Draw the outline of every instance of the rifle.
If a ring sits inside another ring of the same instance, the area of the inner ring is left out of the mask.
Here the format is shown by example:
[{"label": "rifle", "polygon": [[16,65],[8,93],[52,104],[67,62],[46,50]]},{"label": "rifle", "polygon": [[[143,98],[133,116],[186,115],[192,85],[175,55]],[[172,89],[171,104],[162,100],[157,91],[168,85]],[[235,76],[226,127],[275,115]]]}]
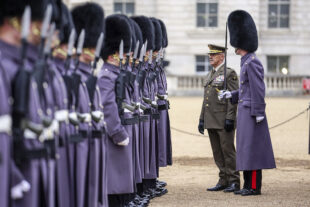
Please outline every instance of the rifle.
[{"label": "rifle", "polygon": [[123,62],[123,41],[122,39],[119,48],[119,50],[120,72],[116,80],[116,89],[115,87],[116,93],[116,100],[118,108],[119,114],[123,122],[124,110],[125,109],[126,109],[132,112],[136,109],[132,106],[124,102],[125,98],[126,85],[129,83],[129,78],[124,68],[123,67],[122,60]]},{"label": "rifle", "polygon": [[90,101],[92,105],[92,111],[91,116],[92,114],[92,119],[97,123],[101,121],[103,117],[103,114],[98,111],[96,113],[94,106],[95,108],[93,101],[94,103],[94,95],[96,90],[97,82],[97,76],[95,76],[94,72],[96,68],[98,60],[99,60],[103,42],[104,35],[105,34],[101,33],[97,41],[95,53],[95,59],[92,66],[92,73],[88,78],[86,82],[86,84],[90,100]]}]

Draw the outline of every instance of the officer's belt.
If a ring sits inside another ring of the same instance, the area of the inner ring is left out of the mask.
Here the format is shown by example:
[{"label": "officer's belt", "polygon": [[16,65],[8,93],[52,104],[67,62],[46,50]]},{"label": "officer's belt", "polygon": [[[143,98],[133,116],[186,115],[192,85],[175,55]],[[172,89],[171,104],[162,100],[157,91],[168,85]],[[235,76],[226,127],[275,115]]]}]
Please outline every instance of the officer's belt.
[{"label": "officer's belt", "polygon": [[144,110],[144,114],[150,115],[152,112],[151,108],[148,108]]},{"label": "officer's belt", "polygon": [[46,147],[44,147],[42,148],[30,150],[24,150],[21,155],[22,157],[22,159],[30,160],[34,159],[38,159],[47,157],[48,153],[48,151]]},{"label": "officer's belt", "polygon": [[160,111],[164,110],[168,110],[168,104],[161,104],[163,105],[158,105],[158,110]]},{"label": "officer's belt", "polygon": [[7,134],[11,133],[12,123],[12,119],[10,115],[3,115],[1,116],[0,117],[0,133],[9,133]]},{"label": "officer's belt", "polygon": [[85,138],[86,139],[88,135],[87,130],[79,130],[79,134],[83,137],[81,138]]},{"label": "officer's belt", "polygon": [[141,123],[142,122],[147,122],[149,120],[149,116],[145,115],[140,115],[139,119]]},{"label": "officer's belt", "polygon": [[100,130],[92,130],[92,136],[91,137],[95,139],[101,139],[102,137],[103,132]]},{"label": "officer's belt", "polygon": [[155,120],[159,120],[160,118],[160,114],[158,113],[152,113],[152,118]]},{"label": "officer's belt", "polygon": [[81,134],[72,134],[71,136],[70,134],[69,141],[71,143],[78,143],[83,141],[84,139]]},{"label": "officer's belt", "polygon": [[133,125],[139,123],[139,119],[136,115],[135,117],[122,119],[122,125]]}]

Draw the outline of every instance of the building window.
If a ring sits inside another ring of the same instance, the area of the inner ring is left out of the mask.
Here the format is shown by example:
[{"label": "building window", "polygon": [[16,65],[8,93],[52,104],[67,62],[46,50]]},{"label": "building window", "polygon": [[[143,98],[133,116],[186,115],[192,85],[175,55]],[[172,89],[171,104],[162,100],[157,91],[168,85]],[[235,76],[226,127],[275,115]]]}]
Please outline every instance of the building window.
[{"label": "building window", "polygon": [[268,11],[268,27],[271,28],[288,28],[289,26],[289,21],[290,11],[289,13],[290,7],[290,0],[269,0]]},{"label": "building window", "polygon": [[131,16],[135,14],[135,4],[134,0],[114,0],[114,12],[117,13],[125,14],[129,16]]},{"label": "building window", "polygon": [[204,55],[197,55],[196,58],[196,72],[199,73],[206,73],[210,71],[211,69],[212,71],[212,67],[209,62],[209,57]]},{"label": "building window", "polygon": [[285,75],[289,74],[289,56],[267,56],[268,73],[281,74]]},{"label": "building window", "polygon": [[197,23],[196,21],[197,27],[217,27],[218,25],[218,0],[198,0],[197,3]]}]

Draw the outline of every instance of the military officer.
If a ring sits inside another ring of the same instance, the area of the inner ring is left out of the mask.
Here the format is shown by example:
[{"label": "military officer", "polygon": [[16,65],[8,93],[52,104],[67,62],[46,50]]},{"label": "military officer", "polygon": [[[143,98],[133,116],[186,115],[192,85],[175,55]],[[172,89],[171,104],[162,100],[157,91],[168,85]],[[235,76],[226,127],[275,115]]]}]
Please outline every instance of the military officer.
[{"label": "military officer", "polygon": [[220,97],[231,98],[231,104],[238,104],[237,135],[237,157],[236,166],[238,171],[243,171],[244,183],[243,189],[234,193],[239,194],[244,196],[261,194],[262,176],[262,169],[271,169],[276,167],[274,157],[265,110],[266,104],[264,99],[265,95],[264,74],[264,69],[261,63],[256,56],[255,53],[258,47],[258,37],[255,23],[250,14],[242,10],[236,10],[231,13],[228,18],[228,26],[230,34],[230,43],[235,49],[236,54],[241,56],[240,85],[240,90],[235,90],[221,91]]},{"label": "military officer", "polygon": [[[201,111],[198,129],[201,134],[204,134],[204,129],[207,129],[209,136],[215,162],[219,169],[219,180],[215,187],[206,189],[209,191],[217,191],[224,190],[224,192],[232,192],[240,189],[240,183],[239,174],[236,169],[234,138],[236,113],[236,106],[234,106],[229,102],[225,100],[218,100],[218,92],[224,88],[224,69],[225,47],[209,44],[209,55],[210,63],[213,68],[207,76],[205,85],[204,98]],[[228,90],[238,90],[238,80],[236,72],[232,68],[227,68],[227,86]]]}]

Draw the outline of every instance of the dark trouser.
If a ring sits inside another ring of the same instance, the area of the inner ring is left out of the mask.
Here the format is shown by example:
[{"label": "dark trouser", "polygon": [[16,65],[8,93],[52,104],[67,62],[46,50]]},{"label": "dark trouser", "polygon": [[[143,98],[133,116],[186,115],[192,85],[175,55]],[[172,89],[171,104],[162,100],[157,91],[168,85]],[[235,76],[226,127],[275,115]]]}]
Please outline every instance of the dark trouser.
[{"label": "dark trouser", "polygon": [[126,198],[127,194],[109,194],[108,196],[109,206],[112,207],[122,207],[126,205]]},{"label": "dark trouser", "polygon": [[244,183],[244,188],[248,189],[261,190],[262,182],[262,170],[254,170],[250,171],[243,171]]},{"label": "dark trouser", "polygon": [[219,174],[220,179],[219,180],[218,184],[225,185],[231,184],[234,183],[240,184],[240,176],[238,171],[236,171],[236,156],[234,142],[234,130],[231,132],[227,132],[223,129],[208,129],[208,132],[215,162],[220,171]]}]

